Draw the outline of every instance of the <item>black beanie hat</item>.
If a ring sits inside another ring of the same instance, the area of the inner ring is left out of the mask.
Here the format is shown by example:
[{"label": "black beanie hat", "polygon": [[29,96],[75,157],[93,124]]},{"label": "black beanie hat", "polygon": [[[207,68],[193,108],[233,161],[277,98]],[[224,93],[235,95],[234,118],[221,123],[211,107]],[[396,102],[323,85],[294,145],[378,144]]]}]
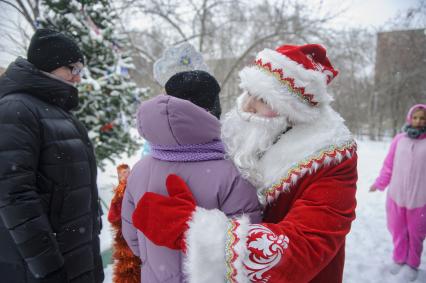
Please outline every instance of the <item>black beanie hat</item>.
[{"label": "black beanie hat", "polygon": [[168,95],[183,99],[190,101],[200,107],[204,108],[219,119],[221,114],[221,108],[219,96],[220,86],[215,78],[207,72],[199,70],[190,71],[180,72],[174,75],[166,82],[165,87],[166,92]]},{"label": "black beanie hat", "polygon": [[32,37],[27,53],[27,60],[41,70],[48,72],[50,72],[60,67],[69,65],[78,62],[84,63],[84,59],[83,54],[74,40],[70,37],[60,32],[49,29],[38,29]]}]

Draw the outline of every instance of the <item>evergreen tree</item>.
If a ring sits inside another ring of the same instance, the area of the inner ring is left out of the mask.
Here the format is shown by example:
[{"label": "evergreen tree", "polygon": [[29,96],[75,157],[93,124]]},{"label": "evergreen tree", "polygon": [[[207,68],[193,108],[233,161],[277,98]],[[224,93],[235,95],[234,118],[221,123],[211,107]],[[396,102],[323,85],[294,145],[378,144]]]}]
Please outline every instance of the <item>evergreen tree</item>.
[{"label": "evergreen tree", "polygon": [[112,160],[122,153],[132,154],[140,147],[130,135],[130,124],[134,121],[133,117],[140,98],[147,95],[147,91],[137,88],[128,75],[128,69],[133,68],[128,39],[123,33],[119,33],[116,29],[118,17],[108,0],[74,0],[70,1],[58,0],[43,0],[42,5],[44,12],[38,24],[42,27],[53,28],[69,35],[77,40],[85,56],[85,71],[82,77],[82,81],[79,85],[79,92],[80,104],[75,113],[79,120],[84,123],[89,132],[89,136],[94,145],[99,167],[103,168],[105,160]]}]

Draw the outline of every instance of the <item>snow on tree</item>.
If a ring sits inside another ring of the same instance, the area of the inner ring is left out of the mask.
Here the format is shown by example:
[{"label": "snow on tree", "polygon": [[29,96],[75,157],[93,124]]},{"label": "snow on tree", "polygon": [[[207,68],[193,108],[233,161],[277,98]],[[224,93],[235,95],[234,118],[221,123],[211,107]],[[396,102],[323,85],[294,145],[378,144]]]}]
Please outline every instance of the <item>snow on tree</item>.
[{"label": "snow on tree", "polygon": [[99,167],[103,168],[106,160],[114,160],[122,153],[132,154],[141,146],[131,137],[130,128],[139,100],[148,94],[148,89],[139,89],[129,76],[128,70],[134,68],[130,54],[129,41],[125,34],[117,30],[118,15],[108,0],[74,0],[70,1],[58,0],[42,0],[43,12],[38,23],[39,27],[53,28],[71,36],[76,39],[85,56],[85,70],[79,88],[80,107],[74,112],[79,120],[83,122],[88,130],[90,138],[94,145]]}]

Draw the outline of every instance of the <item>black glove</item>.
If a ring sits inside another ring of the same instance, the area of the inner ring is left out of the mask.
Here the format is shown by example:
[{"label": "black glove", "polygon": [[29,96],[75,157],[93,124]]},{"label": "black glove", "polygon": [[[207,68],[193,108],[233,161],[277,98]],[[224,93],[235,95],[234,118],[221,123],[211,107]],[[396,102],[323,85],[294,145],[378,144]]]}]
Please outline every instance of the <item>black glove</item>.
[{"label": "black glove", "polygon": [[49,274],[45,277],[41,279],[40,278],[40,283],[68,283],[67,273],[65,267],[61,267],[61,268]]}]

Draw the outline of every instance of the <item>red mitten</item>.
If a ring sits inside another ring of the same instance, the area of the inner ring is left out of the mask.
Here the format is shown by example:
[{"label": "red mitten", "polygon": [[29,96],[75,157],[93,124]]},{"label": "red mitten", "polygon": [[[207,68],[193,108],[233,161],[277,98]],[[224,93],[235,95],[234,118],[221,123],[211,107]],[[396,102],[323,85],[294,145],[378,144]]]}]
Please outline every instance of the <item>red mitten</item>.
[{"label": "red mitten", "polygon": [[138,229],[143,232],[145,236],[157,245],[179,250],[186,251],[186,247],[184,239],[185,233],[189,227],[188,222],[196,207],[196,202],[189,188],[184,181],[178,175],[170,174],[166,180],[166,185],[169,196],[165,196],[150,192],[145,193],[138,203],[136,208],[132,216],[133,225]]}]

